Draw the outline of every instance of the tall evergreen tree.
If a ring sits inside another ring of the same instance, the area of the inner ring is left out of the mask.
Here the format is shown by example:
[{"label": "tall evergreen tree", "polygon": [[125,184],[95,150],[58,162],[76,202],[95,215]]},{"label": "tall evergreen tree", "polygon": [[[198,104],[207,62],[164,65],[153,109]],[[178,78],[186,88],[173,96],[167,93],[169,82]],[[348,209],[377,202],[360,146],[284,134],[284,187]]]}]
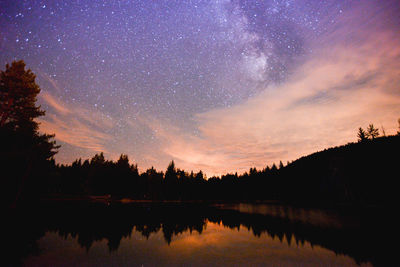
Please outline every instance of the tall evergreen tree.
[{"label": "tall evergreen tree", "polygon": [[[38,122],[34,120],[46,113],[40,107],[36,105],[37,96],[41,90],[35,81],[36,76],[29,69],[25,71],[25,63],[22,60],[18,61],[14,61],[11,65],[7,64],[5,70],[0,72],[0,165],[2,174],[7,173],[5,187],[7,190],[8,197],[17,194],[17,199],[20,194],[23,187],[33,190],[41,190],[45,187],[38,181],[44,179],[46,171],[53,160],[49,161],[57,152],[58,147],[52,139],[55,135],[42,134],[38,132]],[[26,178],[35,176],[35,183],[34,184]]]},{"label": "tall evergreen tree", "polygon": [[[13,61],[11,65],[7,64],[5,71],[1,71],[0,76],[0,127],[2,134],[11,135],[15,138],[18,136],[24,139],[25,148],[30,148],[39,158],[48,159],[57,153],[58,147],[52,139],[55,135],[41,134],[38,131],[38,122],[34,120],[41,116],[45,115],[45,111],[40,109],[42,108],[36,105],[37,96],[40,92],[40,88],[35,81],[35,76],[30,69],[26,70],[24,61]],[[11,136],[2,139],[10,145],[13,144]]]},{"label": "tall evergreen tree", "polygon": [[176,198],[177,190],[178,177],[177,176],[177,170],[176,170],[174,161],[172,160],[168,166],[166,171],[165,176],[164,183],[165,195],[168,199],[172,199]]},{"label": "tall evergreen tree", "polygon": [[172,160],[169,164],[166,171],[165,175],[165,179],[168,180],[170,179],[175,180],[177,177],[177,172],[176,170],[174,161]]},{"label": "tall evergreen tree", "polygon": [[130,166],[129,165],[129,160],[128,155],[124,154],[121,154],[117,162],[117,164],[119,167],[120,168],[127,168],[127,170]]},{"label": "tall evergreen tree", "polygon": [[7,63],[5,71],[1,71],[0,78],[0,113],[1,117],[0,124],[1,127],[7,126],[14,129],[37,130],[38,124],[34,119],[45,114],[45,112],[36,105],[37,96],[40,92],[40,88],[35,82],[35,76],[30,69],[25,70],[25,63],[21,60],[12,62],[11,66]]}]

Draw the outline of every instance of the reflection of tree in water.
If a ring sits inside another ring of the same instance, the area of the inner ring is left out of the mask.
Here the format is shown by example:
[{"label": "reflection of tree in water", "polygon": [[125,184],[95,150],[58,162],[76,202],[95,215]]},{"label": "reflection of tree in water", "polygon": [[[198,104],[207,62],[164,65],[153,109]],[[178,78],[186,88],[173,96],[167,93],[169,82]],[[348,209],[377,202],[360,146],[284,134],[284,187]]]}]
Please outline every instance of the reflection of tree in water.
[{"label": "reflection of tree in water", "polygon": [[65,239],[69,236],[77,239],[79,245],[89,250],[93,243],[106,239],[110,252],[118,249],[121,239],[130,237],[133,231],[140,232],[147,240],[153,234],[162,231],[165,241],[169,244],[172,242],[173,236],[189,231],[190,233],[196,231],[201,234],[206,224],[205,212],[204,214],[197,209],[195,210],[191,207],[159,207],[155,205],[147,206],[139,206],[115,205],[111,207],[99,205],[93,205],[87,209],[78,208],[74,210],[74,217],[68,217],[69,213],[57,213],[56,216],[57,221],[47,227],[48,231],[56,232]]},{"label": "reflection of tree in water", "polygon": [[[349,255],[358,262],[370,261],[375,265],[387,265],[394,261],[395,249],[387,243],[388,237],[399,238],[396,221],[381,221],[382,214],[369,215],[367,219],[360,215],[355,215],[360,222],[350,225],[345,224],[343,228],[334,227],[313,225],[280,217],[266,215],[245,213],[233,210],[225,210],[199,205],[179,205],[175,204],[163,205],[117,205],[105,206],[94,204],[84,207],[80,206],[72,207],[68,203],[69,207],[61,207],[31,211],[14,216],[15,222],[10,223],[6,229],[6,240],[13,242],[10,248],[18,254],[9,256],[14,257],[13,262],[17,259],[21,260],[26,255],[38,253],[36,241],[42,237],[46,231],[55,232],[64,238],[71,237],[76,239],[79,245],[89,251],[94,242],[106,240],[110,252],[118,250],[122,238],[129,238],[134,230],[148,239],[152,234],[162,232],[166,243],[170,244],[177,235],[187,232],[203,232],[208,222],[220,224],[231,229],[245,228],[252,232],[256,237],[266,234],[273,238],[278,238],[282,243],[285,238],[290,246],[302,244],[309,242],[312,246],[317,245],[331,250],[338,254]],[[37,218],[37,221],[27,220],[27,218]]]},{"label": "reflection of tree in water", "polygon": [[[37,225],[33,224],[26,220],[20,220],[20,216],[13,212],[10,214],[5,214],[3,221],[2,219],[3,224],[1,236],[3,243],[2,256],[2,260],[1,264],[7,266],[9,265],[14,266],[22,265],[23,259],[30,255],[40,255],[40,250],[36,241],[45,236],[46,229],[42,227],[37,227]],[[11,218],[15,219],[17,220],[11,220]]]}]

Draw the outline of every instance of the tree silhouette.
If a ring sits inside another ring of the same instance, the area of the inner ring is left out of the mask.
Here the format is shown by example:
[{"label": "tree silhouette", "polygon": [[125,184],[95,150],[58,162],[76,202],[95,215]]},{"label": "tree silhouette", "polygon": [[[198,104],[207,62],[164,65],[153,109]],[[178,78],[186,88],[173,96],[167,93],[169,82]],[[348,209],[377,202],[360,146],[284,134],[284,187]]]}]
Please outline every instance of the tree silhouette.
[{"label": "tree silhouette", "polygon": [[274,162],[271,168],[271,171],[274,172],[276,172],[278,169],[276,165],[275,164]]},{"label": "tree silhouette", "polygon": [[368,139],[367,137],[367,133],[360,127],[358,131],[357,137],[358,135],[358,141],[361,142],[362,142]]},{"label": "tree silhouette", "polygon": [[40,106],[36,106],[37,96],[40,92],[40,88],[35,81],[35,76],[30,69],[26,70],[24,60],[19,61],[13,61],[11,66],[7,63],[5,71],[1,71],[0,76],[0,117],[1,115],[0,127],[2,130],[15,135],[24,135],[25,139],[30,138],[37,151],[41,153],[41,158],[48,159],[57,153],[55,142],[51,140],[55,135],[41,134],[38,133],[38,124],[35,119],[46,114]]},{"label": "tree silhouette", "polygon": [[118,158],[117,165],[121,168],[129,168],[129,160],[128,155],[124,154],[121,154],[119,160]]},{"label": "tree silhouette", "polygon": [[30,130],[36,130],[38,126],[34,119],[45,114],[45,112],[39,108],[41,107],[36,105],[37,96],[40,92],[40,88],[35,82],[36,76],[32,73],[30,69],[25,70],[25,62],[21,60],[19,61],[13,61],[11,65],[7,64],[5,71],[1,71],[0,84],[0,107],[1,117],[0,126],[2,127],[6,125],[14,129],[18,128],[22,129],[27,128]]},{"label": "tree silhouette", "polygon": [[[32,191],[37,190],[36,194],[40,191],[46,190],[45,181],[46,175],[45,170],[49,168],[49,164],[54,164],[52,158],[57,152],[58,147],[52,139],[55,135],[41,134],[38,131],[38,124],[35,119],[46,114],[36,103],[40,89],[35,80],[36,77],[30,69],[26,70],[24,61],[13,61],[11,65],[7,64],[5,71],[1,71],[0,76],[0,161],[1,173],[8,173],[6,180],[7,198],[11,197],[16,194],[17,198],[21,193],[22,188]],[[30,181],[26,178],[35,176],[35,182]]]},{"label": "tree silhouette", "polygon": [[279,164],[279,169],[285,168],[284,167],[284,166],[281,160]]},{"label": "tree silhouette", "polygon": [[165,176],[164,183],[165,195],[167,198],[168,199],[173,199],[177,197],[177,185],[178,183],[177,170],[176,170],[174,161],[172,160],[168,166],[166,171]]},{"label": "tree silhouette", "polygon": [[378,129],[375,128],[373,124],[370,124],[368,128],[367,129],[367,136],[371,138],[372,139],[374,139],[379,136],[379,132]]},{"label": "tree silhouette", "polygon": [[201,170],[196,174],[195,178],[197,182],[202,182],[204,180],[203,173]]},{"label": "tree silhouette", "polygon": [[91,165],[103,165],[105,162],[105,158],[103,152],[99,153],[101,154],[95,154],[95,157],[94,155],[90,162]]},{"label": "tree silhouette", "polygon": [[177,178],[177,170],[176,170],[174,161],[172,160],[168,166],[165,174],[165,179],[169,181],[175,181]]}]

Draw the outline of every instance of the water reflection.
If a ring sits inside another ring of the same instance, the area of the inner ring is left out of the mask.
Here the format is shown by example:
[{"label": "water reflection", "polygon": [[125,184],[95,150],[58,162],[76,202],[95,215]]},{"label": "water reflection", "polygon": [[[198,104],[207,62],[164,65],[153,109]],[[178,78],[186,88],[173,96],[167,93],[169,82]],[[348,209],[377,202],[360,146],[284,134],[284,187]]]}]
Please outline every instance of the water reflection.
[{"label": "water reflection", "polygon": [[313,265],[319,262],[322,266],[333,265],[342,266],[369,262],[377,266],[387,266],[395,262],[395,249],[387,241],[389,234],[393,237],[399,236],[393,221],[384,223],[377,217],[377,213],[371,214],[359,211],[357,215],[350,211],[331,212],[309,209],[297,209],[289,207],[264,205],[241,206],[229,205],[214,207],[193,204],[189,205],[173,204],[164,205],[154,204],[114,204],[107,206],[99,204],[75,205],[70,204],[53,207],[15,211],[8,216],[8,225],[3,229],[6,242],[10,244],[4,254],[8,257],[6,261],[11,264],[47,265],[96,265],[97,259],[102,259],[106,265],[129,265],[133,264],[156,265],[165,264],[216,265],[232,263],[244,264],[299,265]]}]

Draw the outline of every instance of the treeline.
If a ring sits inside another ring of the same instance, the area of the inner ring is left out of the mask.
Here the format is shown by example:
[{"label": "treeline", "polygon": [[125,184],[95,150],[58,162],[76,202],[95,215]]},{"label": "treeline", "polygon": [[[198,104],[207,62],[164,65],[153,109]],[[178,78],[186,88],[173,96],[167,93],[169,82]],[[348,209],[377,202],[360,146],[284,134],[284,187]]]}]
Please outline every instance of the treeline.
[{"label": "treeline", "polygon": [[201,200],[207,198],[208,191],[205,187],[207,183],[202,171],[189,173],[176,167],[174,161],[171,161],[166,171],[157,171],[154,167],[147,169],[144,173],[139,173],[137,165],[129,163],[128,156],[122,154],[117,161],[106,160],[102,152],[87,160],[83,161],[80,159],[75,161],[70,165],[58,165],[54,167],[52,182],[52,192],[60,194],[73,195],[110,195],[117,198],[128,198],[146,200]]},{"label": "treeline", "polygon": [[220,177],[211,177],[206,179],[202,172],[192,173],[175,167],[172,160],[165,172],[151,168],[139,174],[137,165],[130,164],[127,156],[122,154],[116,162],[105,160],[103,153],[97,154],[90,160],[77,160],[70,165],[58,165],[54,167],[54,174],[52,178],[51,193],[71,195],[109,195],[116,198],[128,198],[146,200],[185,200],[238,201],[273,200],[282,201],[335,202],[386,203],[397,199],[398,158],[393,156],[400,150],[400,136],[377,137],[372,141],[348,144],[344,146],[328,149],[299,159],[284,166],[282,163],[261,169],[252,168],[243,174],[227,174]]}]

